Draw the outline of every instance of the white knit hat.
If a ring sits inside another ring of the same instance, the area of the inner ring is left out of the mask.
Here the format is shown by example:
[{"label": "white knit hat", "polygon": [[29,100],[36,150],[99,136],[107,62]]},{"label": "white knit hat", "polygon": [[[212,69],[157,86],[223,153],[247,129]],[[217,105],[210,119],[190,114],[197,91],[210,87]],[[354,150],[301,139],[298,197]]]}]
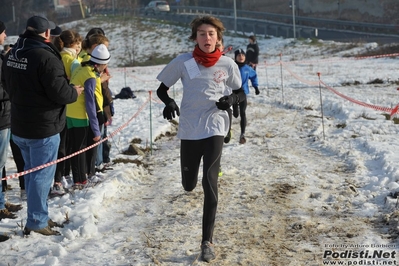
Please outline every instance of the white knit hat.
[{"label": "white knit hat", "polygon": [[110,60],[110,54],[107,48],[104,44],[100,44],[94,48],[91,54],[91,58],[90,61],[91,61],[98,64],[108,64]]}]

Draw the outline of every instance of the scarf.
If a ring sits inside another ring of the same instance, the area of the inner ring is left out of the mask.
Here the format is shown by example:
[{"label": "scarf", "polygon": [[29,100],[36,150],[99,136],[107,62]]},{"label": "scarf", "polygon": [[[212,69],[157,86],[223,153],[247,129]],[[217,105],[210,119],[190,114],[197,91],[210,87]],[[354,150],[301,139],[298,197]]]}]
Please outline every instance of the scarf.
[{"label": "scarf", "polygon": [[222,53],[219,49],[215,49],[215,51],[211,53],[206,53],[201,50],[197,44],[193,52],[193,56],[197,63],[202,65],[206,67],[210,67],[216,64],[216,63],[222,55]]},{"label": "scarf", "polygon": [[245,64],[245,62],[242,63],[235,61],[239,68],[243,67]]},{"label": "scarf", "polygon": [[74,58],[78,57],[77,56],[77,54],[76,49],[64,47],[62,51],[64,51],[69,54]]}]

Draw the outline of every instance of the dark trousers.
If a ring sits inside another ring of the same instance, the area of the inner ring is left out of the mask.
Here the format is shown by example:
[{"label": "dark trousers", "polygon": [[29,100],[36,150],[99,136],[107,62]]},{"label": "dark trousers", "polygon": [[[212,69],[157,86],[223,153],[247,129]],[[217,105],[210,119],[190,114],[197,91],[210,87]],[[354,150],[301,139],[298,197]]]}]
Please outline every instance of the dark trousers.
[{"label": "dark trousers", "polygon": [[231,130],[232,122],[232,110],[233,109],[229,108],[225,111],[227,111],[229,118],[229,123],[230,121],[229,126],[229,132]]},{"label": "dark trousers", "polygon": [[[24,161],[20,150],[18,146],[10,139],[10,146],[12,151],[13,157],[15,163],[17,168],[17,172],[19,173],[24,171]],[[25,186],[24,177],[23,175],[19,177],[19,183],[20,189],[25,190]],[[2,180],[2,192],[5,192],[7,189],[7,180]],[[4,178],[7,176],[5,167],[4,166],[2,173],[2,178]]]},{"label": "dark trousers", "polygon": [[[66,125],[63,130],[60,133],[60,143],[58,151],[57,159],[59,159],[65,157],[67,154],[67,134],[68,130]],[[65,166],[66,162],[65,160],[57,163],[55,175],[54,180],[56,182],[61,182],[61,177],[64,175],[65,171]]]},{"label": "dark trousers", "polygon": [[[7,189],[7,180],[2,180],[2,192],[5,192]],[[2,178],[5,178],[6,177],[6,173],[5,166],[2,171]]]},{"label": "dark trousers", "polygon": [[198,176],[201,159],[203,160],[203,170],[202,185],[204,193],[203,221],[202,228],[202,241],[208,241],[212,242],[216,214],[218,202],[218,176],[223,144],[224,136],[214,136],[209,138],[198,140],[181,140],[180,156],[181,166],[182,182],[183,188],[187,191],[191,191],[196,187],[198,180]]},{"label": "dark trousers", "polygon": [[247,99],[246,99],[239,103],[240,115],[241,121],[240,119],[241,134],[244,134],[246,129],[247,122],[246,113],[247,103]]},{"label": "dark trousers", "polygon": [[[81,150],[87,147],[87,139],[88,135],[89,127],[77,127],[68,129],[68,134],[71,151],[73,153]],[[70,157],[71,167],[74,183],[84,183],[87,181],[86,172],[87,174],[86,159],[86,151],[71,158]]]},{"label": "dark trousers", "polygon": [[[103,163],[109,163],[111,161],[109,156],[110,152],[111,144],[109,140],[107,140],[102,143],[103,145]],[[104,125],[103,138],[103,139],[107,137],[107,126]]]},{"label": "dark trousers", "polygon": [[[13,157],[15,163],[17,168],[17,172],[19,173],[24,171],[24,167],[25,163],[20,149],[11,138],[10,141],[10,145]],[[19,185],[21,189],[25,190],[25,184],[24,175],[20,176],[19,177]],[[3,187],[4,189],[4,184]]]}]

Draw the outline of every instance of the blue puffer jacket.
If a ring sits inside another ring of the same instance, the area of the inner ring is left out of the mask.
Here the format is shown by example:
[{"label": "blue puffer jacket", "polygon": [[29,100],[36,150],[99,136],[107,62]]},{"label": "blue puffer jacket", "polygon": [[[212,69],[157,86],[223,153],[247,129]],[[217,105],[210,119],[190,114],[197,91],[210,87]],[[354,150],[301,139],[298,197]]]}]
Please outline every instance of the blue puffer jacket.
[{"label": "blue puffer jacket", "polygon": [[242,83],[242,87],[245,93],[245,94],[249,94],[249,80],[250,80],[253,87],[258,87],[258,79],[256,71],[253,68],[246,64],[235,62],[238,64],[241,75]]}]

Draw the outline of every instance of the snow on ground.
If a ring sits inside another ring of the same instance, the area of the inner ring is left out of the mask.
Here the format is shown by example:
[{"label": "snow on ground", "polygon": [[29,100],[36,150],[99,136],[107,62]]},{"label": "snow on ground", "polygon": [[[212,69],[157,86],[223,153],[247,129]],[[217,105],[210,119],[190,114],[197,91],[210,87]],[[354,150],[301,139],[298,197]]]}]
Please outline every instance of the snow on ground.
[{"label": "snow on ground", "polygon": [[[399,244],[398,210],[399,176],[397,148],[398,125],[385,117],[398,103],[398,76],[396,57],[364,58],[359,60],[349,57],[376,46],[372,43],[351,45],[329,42],[312,45],[310,40],[298,41],[273,37],[259,37],[261,57],[257,72],[259,77],[261,94],[257,96],[252,92],[248,97],[246,145],[237,144],[240,132],[239,119],[233,119],[233,140],[224,147],[222,161],[223,175],[220,179],[219,202],[214,240],[219,258],[211,265],[331,265],[333,261],[347,265],[394,265],[398,263],[396,251]],[[2,265],[206,265],[199,259],[200,249],[203,195],[200,180],[197,188],[188,194],[180,185],[179,140],[175,137],[176,127],[162,118],[163,106],[154,93],[159,84],[155,78],[163,66],[135,67],[126,68],[118,67],[127,55],[124,51],[129,43],[142,58],[153,53],[177,54],[191,49],[192,45],[186,41],[190,31],[165,25],[152,27],[150,32],[141,33],[132,22],[111,23],[107,17],[100,23],[95,19],[62,26],[78,28],[83,36],[91,26],[102,26],[111,40],[112,59],[110,66],[112,91],[116,94],[125,86],[130,86],[135,92],[137,99],[115,100],[115,116],[108,132],[113,134],[111,156],[114,162],[113,169],[106,172],[104,182],[58,198],[49,199],[50,217],[57,222],[69,221],[59,230],[62,235],[47,237],[34,233],[26,239],[21,235],[26,216],[26,202],[21,202],[25,208],[18,213],[18,220],[3,219],[0,223],[0,231],[10,236],[10,240],[2,243]],[[133,139],[141,139],[140,147],[153,149],[144,156],[131,156],[123,154]],[[225,43],[233,45],[234,49],[246,47],[247,37],[225,36]],[[20,202],[17,179],[9,181],[13,189],[6,194],[10,202]],[[181,84],[176,84],[170,92],[179,104],[181,99]],[[16,169],[10,154],[7,164],[8,173],[15,173]],[[383,84],[374,84],[375,79],[381,79]]]}]

